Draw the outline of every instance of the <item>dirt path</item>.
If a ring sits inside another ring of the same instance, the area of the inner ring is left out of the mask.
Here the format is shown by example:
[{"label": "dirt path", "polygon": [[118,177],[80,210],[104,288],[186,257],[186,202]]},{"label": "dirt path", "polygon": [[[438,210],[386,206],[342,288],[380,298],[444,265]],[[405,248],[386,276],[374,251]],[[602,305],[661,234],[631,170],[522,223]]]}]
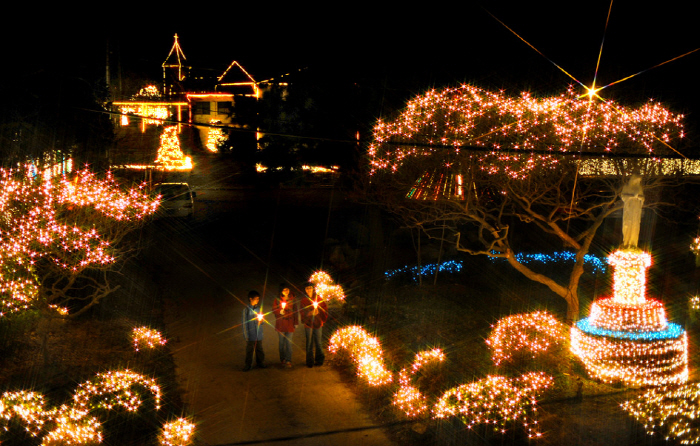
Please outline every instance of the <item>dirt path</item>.
[{"label": "dirt path", "polygon": [[[256,289],[262,293],[266,268],[252,258],[239,254],[235,262],[222,261],[221,256],[212,254],[210,245],[191,240],[186,244],[180,244],[167,252],[170,262],[160,278],[166,300],[166,326],[177,369],[179,385],[184,392],[184,400],[196,421],[199,445],[266,444],[276,443],[314,445],[393,445],[382,429],[375,425],[348,386],[341,382],[339,373],[329,366],[307,368],[304,363],[304,332],[300,326],[294,336],[293,369],[283,369],[280,364],[277,344],[278,338],[273,326],[266,325],[264,329],[264,347],[268,368],[242,372],[245,344],[240,323],[245,297],[249,289]],[[270,272],[267,291],[263,299],[264,311],[269,311],[280,279]],[[266,321],[274,323],[274,316],[269,314]]]}]

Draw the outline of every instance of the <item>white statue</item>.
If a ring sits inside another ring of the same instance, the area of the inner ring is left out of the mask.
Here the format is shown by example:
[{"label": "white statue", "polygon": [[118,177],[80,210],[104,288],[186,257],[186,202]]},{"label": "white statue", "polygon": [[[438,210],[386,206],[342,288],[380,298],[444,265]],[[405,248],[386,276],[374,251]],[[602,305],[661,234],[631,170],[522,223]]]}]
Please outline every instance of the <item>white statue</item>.
[{"label": "white statue", "polygon": [[642,178],[634,173],[630,178],[628,183],[622,188],[621,197],[624,203],[623,212],[623,224],[622,228],[623,236],[623,247],[637,247],[640,228],[641,216],[644,199],[643,191],[643,187],[641,183]]}]

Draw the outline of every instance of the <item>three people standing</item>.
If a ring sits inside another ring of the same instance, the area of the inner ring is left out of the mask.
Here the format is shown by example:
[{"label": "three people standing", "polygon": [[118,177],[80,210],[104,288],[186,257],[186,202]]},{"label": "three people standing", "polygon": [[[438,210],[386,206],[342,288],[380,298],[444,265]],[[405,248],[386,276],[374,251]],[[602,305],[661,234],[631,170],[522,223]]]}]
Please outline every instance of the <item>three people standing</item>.
[{"label": "three people standing", "polygon": [[[294,331],[301,321],[304,325],[306,337],[306,364],[309,368],[323,365],[325,358],[323,347],[323,326],[328,318],[328,304],[316,294],[314,285],[310,283],[305,284],[304,291],[304,297],[299,302],[286,283],[280,285],[279,295],[273,302],[273,312],[275,316],[275,328],[278,333],[280,360],[284,367],[292,368],[292,343]],[[262,346],[264,316],[262,312],[259,293],[251,290],[248,295],[250,303],[243,311],[243,329],[246,342],[246,353],[244,371],[250,370],[254,354],[259,368],[265,368],[264,361],[264,354]]]}]

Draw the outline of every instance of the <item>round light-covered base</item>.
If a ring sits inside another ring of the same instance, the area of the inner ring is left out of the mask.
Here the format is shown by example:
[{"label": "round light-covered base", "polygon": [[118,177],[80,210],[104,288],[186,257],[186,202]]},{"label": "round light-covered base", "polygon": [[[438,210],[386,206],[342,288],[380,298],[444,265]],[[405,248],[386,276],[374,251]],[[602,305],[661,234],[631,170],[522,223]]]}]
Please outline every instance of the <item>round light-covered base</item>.
[{"label": "round light-covered base", "polygon": [[592,377],[610,383],[622,383],[629,386],[641,386],[686,383],[688,376],[687,336],[685,332],[678,324],[669,323],[665,330],[648,332],[617,331],[602,329],[591,325],[589,317],[578,322],[571,330],[571,351],[581,359]]},{"label": "round light-covered base", "polygon": [[659,300],[647,299],[642,303],[634,305],[627,305],[616,302],[614,298],[604,298],[597,300],[592,304],[589,319],[589,325],[603,330],[618,331],[647,332],[660,332],[666,330],[668,326],[664,306]]}]

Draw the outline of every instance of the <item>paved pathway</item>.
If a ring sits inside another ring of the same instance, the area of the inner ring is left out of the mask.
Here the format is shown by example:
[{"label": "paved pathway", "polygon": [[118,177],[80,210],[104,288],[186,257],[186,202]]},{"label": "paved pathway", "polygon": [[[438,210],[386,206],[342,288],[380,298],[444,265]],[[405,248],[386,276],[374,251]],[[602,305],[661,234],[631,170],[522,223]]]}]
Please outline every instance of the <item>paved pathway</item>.
[{"label": "paved pathway", "polygon": [[[201,235],[202,239],[189,239],[187,243],[175,242],[172,247],[159,246],[170,262],[159,279],[166,301],[166,326],[177,369],[179,384],[184,392],[184,400],[196,420],[199,444],[212,445],[256,444],[351,445],[392,445],[386,433],[372,421],[348,385],[342,383],[338,372],[328,365],[310,369],[304,366],[304,332],[300,326],[294,336],[293,369],[283,369],[279,363],[276,331],[269,325],[264,328],[264,348],[269,368],[242,372],[245,344],[240,323],[243,303],[250,289],[256,289],[262,293],[266,269],[251,253],[236,254],[234,262],[224,259],[223,249],[201,241],[207,238]],[[264,309],[269,312],[278,284],[283,280],[269,273],[267,293],[263,298]],[[275,323],[271,313],[266,320]]]}]

